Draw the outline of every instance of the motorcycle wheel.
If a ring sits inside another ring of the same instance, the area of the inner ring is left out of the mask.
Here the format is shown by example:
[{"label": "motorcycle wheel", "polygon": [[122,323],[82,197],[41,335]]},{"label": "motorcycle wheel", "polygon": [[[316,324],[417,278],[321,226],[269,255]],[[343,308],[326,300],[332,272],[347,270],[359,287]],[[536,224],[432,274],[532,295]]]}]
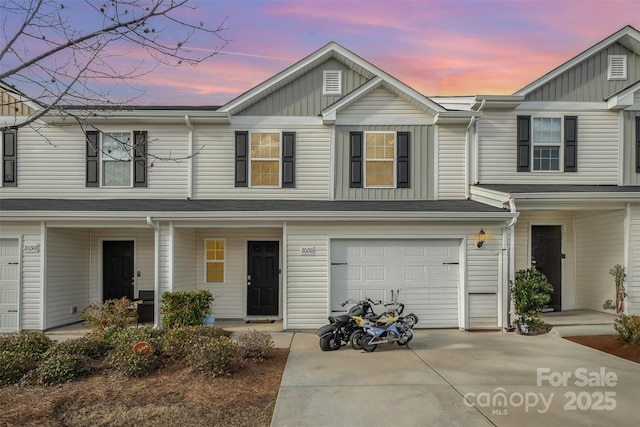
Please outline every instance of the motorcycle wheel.
[{"label": "motorcycle wheel", "polygon": [[405,336],[397,341],[398,345],[402,346],[405,345],[406,345],[412,340],[413,336],[413,332],[410,330],[408,330]]},{"label": "motorcycle wheel", "polygon": [[367,335],[362,338],[361,343],[362,349],[366,351],[367,352],[372,352],[376,349],[377,345],[375,344],[370,344],[370,342],[375,338],[371,335]]},{"label": "motorcycle wheel", "polygon": [[335,335],[331,334],[329,334],[320,338],[319,343],[320,347],[322,351],[331,351],[336,350],[340,348],[340,342],[337,342]]},{"label": "motorcycle wheel", "polygon": [[362,345],[361,342],[363,338],[365,335],[364,331],[360,330],[357,330],[352,333],[349,340],[351,345],[353,349],[358,350],[362,349]]}]

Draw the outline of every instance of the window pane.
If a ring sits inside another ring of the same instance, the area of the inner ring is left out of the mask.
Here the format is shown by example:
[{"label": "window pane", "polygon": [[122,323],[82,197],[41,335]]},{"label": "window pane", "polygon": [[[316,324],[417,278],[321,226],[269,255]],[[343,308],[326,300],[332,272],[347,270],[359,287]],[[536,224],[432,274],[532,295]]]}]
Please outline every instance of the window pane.
[{"label": "window pane", "polygon": [[116,133],[104,133],[102,140],[102,156],[104,160],[110,159],[121,160],[126,159],[130,159],[131,139],[130,133],[125,133],[120,132]]},{"label": "window pane", "polygon": [[280,133],[251,133],[251,159],[278,159],[280,156]]},{"label": "window pane", "polygon": [[207,282],[224,282],[224,263],[218,262],[212,262],[207,264]]},{"label": "window pane", "polygon": [[561,118],[534,118],[533,135],[533,139],[534,143],[554,143],[559,144],[561,141]]},{"label": "window pane", "polygon": [[544,171],[545,170],[559,170],[559,154],[560,152],[559,147],[551,146],[535,146],[534,149],[534,170]]},{"label": "window pane", "polygon": [[277,186],[279,183],[279,161],[252,161],[251,168],[251,186]]},{"label": "window pane", "polygon": [[388,161],[367,161],[366,166],[366,186],[392,187],[394,182],[393,175],[393,163]]},{"label": "window pane", "polygon": [[131,186],[131,168],[132,163],[128,161],[103,161],[103,186]]},{"label": "window pane", "polygon": [[218,239],[207,239],[205,242],[206,273],[206,282],[224,282],[225,258],[225,241]]},{"label": "window pane", "polygon": [[376,132],[374,133],[367,133],[365,138],[366,158],[365,166],[366,170],[365,177],[367,187],[393,187],[394,183],[395,138],[395,133],[389,132]]}]

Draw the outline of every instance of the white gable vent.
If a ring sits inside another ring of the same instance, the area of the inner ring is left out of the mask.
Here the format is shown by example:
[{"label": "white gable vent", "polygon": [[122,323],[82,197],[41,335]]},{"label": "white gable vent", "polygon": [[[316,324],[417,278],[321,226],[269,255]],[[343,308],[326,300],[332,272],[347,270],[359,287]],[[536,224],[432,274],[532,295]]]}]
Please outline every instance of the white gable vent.
[{"label": "white gable vent", "polygon": [[627,55],[608,55],[608,80],[627,80]]},{"label": "white gable vent", "polygon": [[339,70],[325,70],[323,73],[323,95],[342,95],[342,72]]}]

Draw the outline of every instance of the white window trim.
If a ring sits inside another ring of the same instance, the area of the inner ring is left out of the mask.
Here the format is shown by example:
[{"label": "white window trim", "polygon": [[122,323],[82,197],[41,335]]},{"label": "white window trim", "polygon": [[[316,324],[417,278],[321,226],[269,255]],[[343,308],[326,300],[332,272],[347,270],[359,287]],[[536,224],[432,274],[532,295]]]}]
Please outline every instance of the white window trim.
[{"label": "white window trim", "polygon": [[[283,139],[282,131],[278,130],[260,130],[258,131],[250,131],[248,141],[248,155],[249,159],[248,170],[248,184],[250,188],[265,188],[270,189],[277,188],[281,188],[282,184],[282,161]],[[253,157],[251,154],[251,135],[255,133],[261,134],[264,133],[276,133],[280,135],[279,150],[279,155],[278,159],[272,158],[263,158],[259,160],[255,160],[258,162],[263,161],[271,161],[278,160],[278,185],[273,185],[269,186],[265,185],[253,185],[252,180],[252,169]]]},{"label": "white window trim", "polygon": [[[129,130],[113,130],[109,131],[103,131],[99,132],[100,146],[98,152],[99,160],[98,168],[100,187],[103,188],[111,188],[115,189],[122,188],[133,188],[134,176],[134,169],[133,148],[133,137],[134,139],[133,131]],[[116,162],[116,160],[110,160],[104,157],[105,153],[103,147],[103,139],[105,134],[117,134],[115,133],[129,134],[130,147],[129,162],[130,171],[129,180],[129,185],[121,186],[108,186],[104,184],[104,162]]]},{"label": "white window trim", "polygon": [[[225,284],[226,282],[227,269],[226,267],[227,255],[228,251],[226,239],[222,238],[205,238],[204,241],[203,255],[204,261],[204,284]],[[207,259],[207,241],[222,241],[224,244],[224,258],[222,261],[216,260],[211,261]],[[207,267],[209,262],[222,263],[223,265],[223,282],[212,281],[208,281],[207,272]]]},{"label": "white window trim", "polygon": [[[628,71],[628,63],[626,55],[608,55],[608,67],[607,72],[608,80],[627,80]],[[622,60],[622,74],[613,74],[613,63],[617,60]]]},{"label": "white window trim", "polygon": [[[342,70],[323,70],[323,95],[328,96],[342,95]],[[338,83],[338,90],[329,90],[327,86],[328,78],[330,77],[337,77]]]},{"label": "white window trim", "polygon": [[[531,116],[531,123],[531,171],[535,173],[563,173],[564,157],[564,117],[560,116]],[[534,123],[536,119],[560,119],[560,140],[558,143],[552,142],[536,142],[535,140]],[[535,169],[535,159],[534,155],[535,151],[535,147],[559,147],[558,166],[558,170],[539,170]]]},{"label": "white window trim", "polygon": [[[397,131],[368,131],[363,133],[363,182],[363,187],[376,189],[397,188]],[[390,186],[381,186],[377,185],[371,186],[367,185],[367,161],[369,160],[366,155],[366,139],[367,134],[393,134],[394,138],[394,154],[393,159],[372,159],[370,160],[389,161],[393,162],[393,184]]]}]

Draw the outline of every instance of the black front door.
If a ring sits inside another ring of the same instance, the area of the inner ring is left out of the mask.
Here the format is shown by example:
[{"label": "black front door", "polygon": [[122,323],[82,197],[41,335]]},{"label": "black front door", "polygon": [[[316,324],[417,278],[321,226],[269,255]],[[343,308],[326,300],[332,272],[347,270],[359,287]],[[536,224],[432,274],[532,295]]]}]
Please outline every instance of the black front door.
[{"label": "black front door", "polygon": [[272,241],[250,241],[248,244],[248,270],[247,283],[248,287],[247,298],[247,315],[266,315],[273,316],[278,315],[279,264],[279,243]]},{"label": "black front door", "polygon": [[103,241],[103,300],[116,299],[126,297],[132,300],[133,296],[134,266],[134,241]]},{"label": "black front door", "polygon": [[553,287],[554,291],[546,308],[556,311],[561,311],[562,267],[562,231],[561,226],[532,226],[532,265],[534,266],[546,276],[549,282]]}]

